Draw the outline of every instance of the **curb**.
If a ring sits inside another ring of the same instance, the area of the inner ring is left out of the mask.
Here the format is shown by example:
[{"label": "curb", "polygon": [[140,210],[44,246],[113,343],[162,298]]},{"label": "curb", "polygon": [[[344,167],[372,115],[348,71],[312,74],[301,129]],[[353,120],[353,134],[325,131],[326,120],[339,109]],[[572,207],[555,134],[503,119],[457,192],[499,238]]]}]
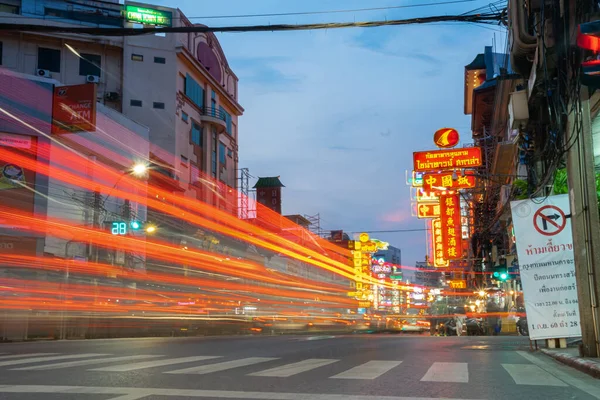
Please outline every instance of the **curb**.
[{"label": "curb", "polygon": [[595,378],[600,379],[600,362],[590,359],[586,359],[579,357],[553,351],[546,349],[540,349],[542,353],[543,353],[563,363],[589,375]]}]

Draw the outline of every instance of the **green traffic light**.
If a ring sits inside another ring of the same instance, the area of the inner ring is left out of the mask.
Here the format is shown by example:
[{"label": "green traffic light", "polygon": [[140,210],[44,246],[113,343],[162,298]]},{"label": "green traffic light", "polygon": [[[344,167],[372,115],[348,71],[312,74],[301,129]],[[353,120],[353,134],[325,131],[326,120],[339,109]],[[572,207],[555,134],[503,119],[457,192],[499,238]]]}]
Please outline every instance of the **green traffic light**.
[{"label": "green traffic light", "polygon": [[505,273],[501,273],[503,274],[500,274],[500,279],[502,280],[506,280],[508,277],[509,276]]},{"label": "green traffic light", "polygon": [[139,229],[140,229],[141,225],[138,221],[132,221],[130,225],[131,225],[131,228],[136,230]]},{"label": "green traffic light", "polygon": [[498,278],[500,275],[497,271],[493,273],[493,277]]}]

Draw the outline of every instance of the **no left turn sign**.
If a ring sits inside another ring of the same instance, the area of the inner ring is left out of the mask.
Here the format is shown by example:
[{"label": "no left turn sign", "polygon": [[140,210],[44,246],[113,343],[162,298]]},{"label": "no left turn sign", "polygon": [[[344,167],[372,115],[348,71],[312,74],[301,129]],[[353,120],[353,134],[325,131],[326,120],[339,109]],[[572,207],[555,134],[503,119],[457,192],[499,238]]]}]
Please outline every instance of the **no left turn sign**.
[{"label": "no left turn sign", "polygon": [[536,211],[533,218],[533,223],[536,230],[541,234],[547,236],[553,236],[559,234],[566,227],[567,218],[563,211],[559,207],[552,205],[546,205]]}]

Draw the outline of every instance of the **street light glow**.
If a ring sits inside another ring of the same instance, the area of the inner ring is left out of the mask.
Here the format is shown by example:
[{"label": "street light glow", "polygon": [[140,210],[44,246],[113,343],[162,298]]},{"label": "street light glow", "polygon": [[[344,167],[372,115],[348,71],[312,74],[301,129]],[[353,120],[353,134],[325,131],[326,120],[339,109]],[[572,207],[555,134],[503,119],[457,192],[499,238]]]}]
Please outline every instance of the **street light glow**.
[{"label": "street light glow", "polygon": [[478,292],[479,296],[484,297],[486,293],[484,293],[486,292],[482,290]]},{"label": "street light glow", "polygon": [[148,169],[146,165],[142,163],[138,163],[134,165],[132,169],[132,173],[137,176],[140,176],[145,174],[147,170]]},{"label": "street light glow", "polygon": [[152,233],[156,231],[156,227],[152,225],[151,225],[147,227],[146,230],[147,233]]}]

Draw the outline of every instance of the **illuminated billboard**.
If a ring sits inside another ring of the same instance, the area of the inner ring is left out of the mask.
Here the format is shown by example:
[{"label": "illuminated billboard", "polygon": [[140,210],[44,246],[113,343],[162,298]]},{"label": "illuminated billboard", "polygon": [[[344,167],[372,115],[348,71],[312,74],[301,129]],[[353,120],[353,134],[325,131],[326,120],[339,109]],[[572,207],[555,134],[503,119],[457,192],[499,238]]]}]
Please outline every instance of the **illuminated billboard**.
[{"label": "illuminated billboard", "polygon": [[482,165],[482,153],[479,147],[464,148],[449,150],[423,151],[413,153],[413,167],[414,171],[420,172],[440,170],[446,170],[478,167]]},{"label": "illuminated billboard", "polygon": [[435,145],[441,148],[451,148],[456,146],[459,142],[460,138],[459,134],[457,130],[452,128],[443,128],[435,131],[433,142],[434,140]]},{"label": "illuminated billboard", "polygon": [[442,228],[442,223],[441,219],[436,219],[432,221],[432,235],[431,235],[433,247],[433,263],[435,267],[447,267],[448,263],[444,257],[444,250]]},{"label": "illuminated billboard", "polygon": [[439,191],[448,190],[467,189],[474,188],[476,184],[476,177],[472,174],[463,175],[452,172],[444,172],[440,173],[428,173],[423,176],[423,190],[428,191]]},{"label": "illuminated billboard", "polygon": [[441,213],[442,249],[443,255],[445,260],[450,260],[462,258],[462,245],[460,205],[460,198],[458,194],[453,194],[451,195],[444,195],[440,197]]}]

